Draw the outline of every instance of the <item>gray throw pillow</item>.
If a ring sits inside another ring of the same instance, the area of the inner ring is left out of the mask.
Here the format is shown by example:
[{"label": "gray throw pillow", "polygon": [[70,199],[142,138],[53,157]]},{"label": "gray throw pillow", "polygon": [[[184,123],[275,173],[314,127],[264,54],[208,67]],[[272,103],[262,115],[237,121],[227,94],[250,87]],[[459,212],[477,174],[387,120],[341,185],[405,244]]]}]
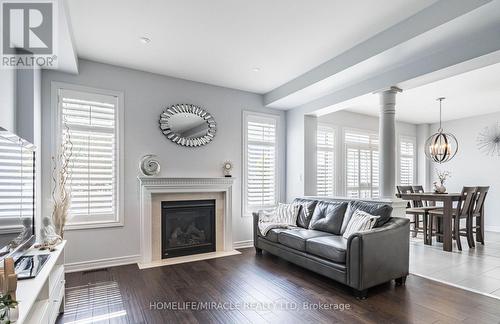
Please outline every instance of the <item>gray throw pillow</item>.
[{"label": "gray throw pillow", "polygon": [[309,229],[313,229],[330,233],[337,235],[341,235],[341,229],[345,212],[347,207],[347,202],[333,202],[319,201],[314,211],[311,221],[309,225]]},{"label": "gray throw pillow", "polygon": [[305,228],[309,228],[310,221],[315,209],[317,202],[316,200],[312,200],[299,198],[296,198],[293,202],[294,205],[299,205],[300,207],[299,213],[297,217],[297,226],[300,227]]},{"label": "gray throw pillow", "polygon": [[346,210],[345,215],[342,226],[341,233],[344,233],[348,223],[351,218],[355,210],[360,210],[375,216],[380,216],[375,224],[374,228],[379,227],[383,225],[390,219],[393,208],[389,205],[381,203],[370,202],[356,201],[350,201],[348,205]]}]

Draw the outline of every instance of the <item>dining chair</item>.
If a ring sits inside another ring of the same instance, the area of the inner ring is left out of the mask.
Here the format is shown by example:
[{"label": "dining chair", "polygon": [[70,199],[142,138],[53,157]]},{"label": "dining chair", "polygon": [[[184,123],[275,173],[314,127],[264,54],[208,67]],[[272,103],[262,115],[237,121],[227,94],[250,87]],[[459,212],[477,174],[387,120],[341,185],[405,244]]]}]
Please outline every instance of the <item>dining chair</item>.
[{"label": "dining chair", "polygon": [[[476,196],[477,187],[463,187],[461,194],[461,197],[456,206],[452,211],[452,221],[453,223],[452,238],[456,240],[458,250],[462,251],[460,236],[467,236],[467,234],[461,235],[460,228],[460,219],[469,219],[474,205],[474,200]],[[428,211],[429,217],[428,228],[429,236],[429,242],[432,246],[432,237],[434,233],[436,237],[443,236],[443,234],[433,230],[433,226],[434,218],[438,219],[443,217],[444,210],[440,208],[438,209],[430,210]],[[470,238],[468,237],[468,242],[470,247]]]},{"label": "dining chair", "polygon": [[[485,216],[483,212],[484,207],[484,203],[489,190],[489,186],[478,186],[473,201],[473,206],[471,207],[471,211],[466,223],[466,227],[460,229],[460,234],[467,237],[467,240],[470,248],[475,247],[474,238],[474,234],[476,234],[476,240],[484,245],[484,221],[480,218]],[[474,227],[474,218],[476,220],[476,224]]]},{"label": "dining chair", "polygon": [[[410,217],[410,224],[413,224],[413,230],[409,230],[412,232],[412,236],[416,237],[418,233],[422,233],[424,236],[424,241],[426,242],[428,237],[427,232],[427,223],[428,219],[427,210],[416,207],[415,206],[416,201],[413,200],[408,202],[406,210],[406,214],[410,216],[414,216],[412,221]],[[395,186],[399,194],[406,193],[414,193],[412,186]],[[419,217],[422,216],[422,218]]]}]

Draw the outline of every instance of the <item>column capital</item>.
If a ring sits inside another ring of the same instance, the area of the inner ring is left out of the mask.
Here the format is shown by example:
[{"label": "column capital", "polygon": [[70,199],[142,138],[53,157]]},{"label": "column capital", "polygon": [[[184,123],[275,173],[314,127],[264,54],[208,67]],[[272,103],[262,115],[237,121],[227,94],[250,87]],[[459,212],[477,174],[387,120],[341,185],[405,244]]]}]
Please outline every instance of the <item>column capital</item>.
[{"label": "column capital", "polygon": [[401,88],[395,86],[391,86],[390,88],[383,89],[379,91],[375,92],[376,93],[382,94],[383,93],[399,93],[403,91]]}]

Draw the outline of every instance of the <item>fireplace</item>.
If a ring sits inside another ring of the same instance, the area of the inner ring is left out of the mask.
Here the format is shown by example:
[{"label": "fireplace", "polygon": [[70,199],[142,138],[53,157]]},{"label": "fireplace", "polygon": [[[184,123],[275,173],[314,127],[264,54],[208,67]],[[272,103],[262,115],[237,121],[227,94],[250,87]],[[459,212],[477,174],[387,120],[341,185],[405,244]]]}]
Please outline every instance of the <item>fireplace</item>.
[{"label": "fireplace", "polygon": [[215,238],[215,200],[191,200],[187,201],[162,201],[161,206],[161,225],[162,259],[174,257],[211,252],[216,251]]}]

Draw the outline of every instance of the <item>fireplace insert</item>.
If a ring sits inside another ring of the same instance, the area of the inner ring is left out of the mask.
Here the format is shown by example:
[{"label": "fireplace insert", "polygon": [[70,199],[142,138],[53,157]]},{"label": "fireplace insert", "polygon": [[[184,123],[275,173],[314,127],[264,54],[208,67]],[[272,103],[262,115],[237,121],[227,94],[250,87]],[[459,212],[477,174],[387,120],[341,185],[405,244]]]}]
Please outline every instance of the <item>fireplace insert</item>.
[{"label": "fireplace insert", "polygon": [[161,206],[162,210],[161,227],[162,225],[162,258],[168,258],[202,253],[215,252],[215,200],[192,200],[190,201],[163,201]]}]

